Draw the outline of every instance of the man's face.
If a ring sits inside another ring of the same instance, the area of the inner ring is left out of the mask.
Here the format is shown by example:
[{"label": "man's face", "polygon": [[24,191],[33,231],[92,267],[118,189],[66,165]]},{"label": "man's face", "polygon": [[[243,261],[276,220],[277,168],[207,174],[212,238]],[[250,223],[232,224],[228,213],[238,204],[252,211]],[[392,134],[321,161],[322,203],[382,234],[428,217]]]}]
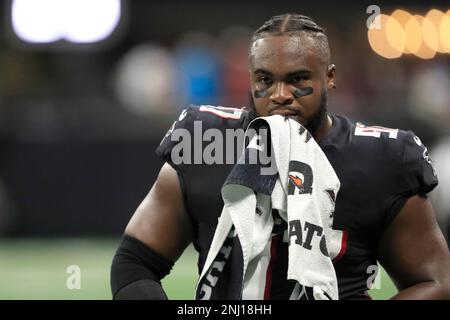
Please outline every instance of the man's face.
[{"label": "man's face", "polygon": [[317,39],[305,32],[296,35],[268,36],[253,42],[250,53],[250,70],[252,95],[256,111],[259,116],[264,116],[278,114],[286,116],[293,116],[309,130],[313,132],[317,130],[326,114],[326,106],[327,88],[333,86],[335,74],[334,67],[328,67],[328,57],[317,44]]}]

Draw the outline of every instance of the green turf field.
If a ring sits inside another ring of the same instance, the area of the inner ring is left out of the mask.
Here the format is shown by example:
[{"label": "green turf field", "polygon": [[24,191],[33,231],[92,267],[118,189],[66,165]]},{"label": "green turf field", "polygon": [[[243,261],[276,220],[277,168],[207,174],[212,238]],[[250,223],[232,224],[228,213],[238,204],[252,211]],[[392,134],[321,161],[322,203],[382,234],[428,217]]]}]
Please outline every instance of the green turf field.
[{"label": "green turf field", "polygon": [[[0,299],[111,299],[109,287],[109,269],[112,258],[119,240],[101,239],[53,239],[49,240],[35,239],[9,240],[0,238]],[[192,299],[197,276],[195,251],[189,247],[174,268],[171,274],[163,280],[163,285],[170,299]],[[379,289],[372,289],[371,294],[374,299],[385,299],[395,294],[396,290],[386,274],[382,271]],[[67,268],[72,265],[80,266],[80,289],[68,289],[66,283],[71,274],[66,273]]]}]

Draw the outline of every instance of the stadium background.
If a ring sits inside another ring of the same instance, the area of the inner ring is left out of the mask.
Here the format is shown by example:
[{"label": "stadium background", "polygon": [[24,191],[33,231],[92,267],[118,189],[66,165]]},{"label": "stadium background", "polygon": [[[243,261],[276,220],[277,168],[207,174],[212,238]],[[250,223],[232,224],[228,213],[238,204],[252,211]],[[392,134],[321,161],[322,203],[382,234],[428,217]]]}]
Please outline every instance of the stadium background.
[{"label": "stadium background", "polygon": [[[24,10],[27,1],[1,0],[0,5],[0,214],[0,299],[109,299],[109,266],[122,232],[135,208],[150,188],[162,163],[154,154],[154,150],[175,116],[188,104],[246,105],[248,97],[247,46],[250,33],[271,15],[288,12],[300,12],[311,16],[327,29],[334,62],[337,66],[338,89],[329,96],[330,112],[345,114],[357,120],[413,130],[430,148],[442,185],[432,196],[442,228],[447,233],[450,202],[443,191],[450,179],[450,171],[445,166],[450,150],[450,30],[450,6],[436,1],[412,1],[340,2],[340,6],[324,1],[235,1],[213,2],[189,1],[99,0],[101,6],[92,6],[93,1],[77,1],[84,10],[73,10],[63,19],[51,19],[65,15],[74,1],[61,0],[67,7],[54,5],[58,0],[32,0],[35,6]],[[383,23],[378,33],[368,34],[367,20],[371,14],[366,9],[371,3],[379,6],[382,14],[391,15],[397,8],[430,19],[431,27],[423,29],[415,53],[406,53],[407,22],[400,19],[389,27]],[[196,275],[196,255],[190,246],[164,283],[170,298],[192,298]],[[109,6],[119,3],[120,13],[104,40],[96,41],[84,28],[84,37],[38,41],[31,36],[42,36],[70,20],[72,29],[114,16]],[[396,292],[387,275],[382,272],[380,281],[371,292],[374,298],[385,299]],[[69,265],[78,265],[81,271],[81,289],[69,290],[66,286]],[[447,15],[435,29],[428,13],[434,8]],[[102,9],[100,16],[93,10]]]}]

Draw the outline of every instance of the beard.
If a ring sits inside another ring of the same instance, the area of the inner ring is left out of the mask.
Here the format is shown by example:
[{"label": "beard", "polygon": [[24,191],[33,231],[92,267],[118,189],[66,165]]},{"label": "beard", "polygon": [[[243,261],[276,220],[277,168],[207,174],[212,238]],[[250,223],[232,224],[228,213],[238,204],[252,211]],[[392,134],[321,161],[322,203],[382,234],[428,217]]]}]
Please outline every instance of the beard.
[{"label": "beard", "polygon": [[[318,112],[314,113],[308,122],[302,125],[307,129],[312,136],[315,136],[318,130],[322,125],[327,115],[327,103],[328,97],[326,90],[322,92],[320,99]],[[251,120],[259,116],[256,109],[253,96],[251,92],[249,92],[249,107],[248,109]]]},{"label": "beard", "polygon": [[304,125],[307,130],[309,131],[312,136],[315,136],[318,130],[322,125],[326,118],[327,114],[327,99],[328,97],[327,92],[326,90],[322,92],[320,99],[319,109],[316,113],[312,115],[311,119]]}]

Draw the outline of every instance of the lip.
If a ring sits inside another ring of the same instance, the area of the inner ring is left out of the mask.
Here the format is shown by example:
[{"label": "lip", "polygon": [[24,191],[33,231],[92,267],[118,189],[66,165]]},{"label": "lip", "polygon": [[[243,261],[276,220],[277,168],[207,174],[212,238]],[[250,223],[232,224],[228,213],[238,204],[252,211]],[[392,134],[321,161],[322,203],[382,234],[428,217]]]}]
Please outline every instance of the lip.
[{"label": "lip", "polygon": [[292,110],[284,108],[278,108],[280,109],[276,109],[270,112],[269,115],[273,115],[290,116],[297,116],[298,114],[298,113]]}]

